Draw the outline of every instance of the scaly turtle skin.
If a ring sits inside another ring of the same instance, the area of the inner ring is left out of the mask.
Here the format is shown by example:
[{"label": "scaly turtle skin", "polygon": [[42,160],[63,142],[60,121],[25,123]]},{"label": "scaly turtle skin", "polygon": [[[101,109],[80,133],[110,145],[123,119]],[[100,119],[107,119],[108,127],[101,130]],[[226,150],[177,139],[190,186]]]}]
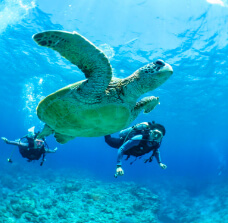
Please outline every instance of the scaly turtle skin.
[{"label": "scaly turtle skin", "polygon": [[85,38],[76,32],[71,33],[62,31],[47,31],[33,35],[34,41],[41,45],[52,49],[58,52],[65,58],[78,67],[85,75],[86,79],[67,86],[49,95],[40,102],[37,108],[37,114],[40,120],[46,123],[43,130],[38,136],[40,138],[53,134],[58,142],[63,144],[77,137],[96,137],[114,133],[127,127],[138,115],[143,109],[145,114],[154,109],[159,102],[159,98],[152,96],[146,97],[137,102],[136,101],[142,94],[155,89],[165,82],[173,73],[172,67],[160,60],[151,63],[141,68],[128,77],[121,79],[112,77],[112,69],[108,59],[102,51]]}]

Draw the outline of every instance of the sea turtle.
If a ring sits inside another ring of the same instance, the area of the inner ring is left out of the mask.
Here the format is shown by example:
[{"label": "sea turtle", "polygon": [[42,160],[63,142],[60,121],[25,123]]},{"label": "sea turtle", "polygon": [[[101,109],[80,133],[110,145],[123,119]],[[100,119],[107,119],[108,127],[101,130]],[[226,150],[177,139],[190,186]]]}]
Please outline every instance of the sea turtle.
[{"label": "sea turtle", "polygon": [[149,96],[144,98],[136,102],[141,95],[158,87],[162,84],[172,75],[173,71],[171,66],[161,60],[156,61],[144,66],[136,71],[131,75],[123,79],[113,77],[110,62],[103,52],[83,36],[76,32],[71,33],[63,31],[47,31],[38,33],[33,36],[34,41],[40,45],[50,48],[58,52],[65,58],[78,67],[84,74],[87,79],[69,85],[51,94],[45,98],[38,104],[37,113],[39,119],[46,123],[38,138],[43,138],[53,133],[58,142],[63,144],[77,137],[94,137],[107,135],[121,130],[129,125],[138,115],[143,109],[145,114],[154,109],[159,102],[159,97]]}]

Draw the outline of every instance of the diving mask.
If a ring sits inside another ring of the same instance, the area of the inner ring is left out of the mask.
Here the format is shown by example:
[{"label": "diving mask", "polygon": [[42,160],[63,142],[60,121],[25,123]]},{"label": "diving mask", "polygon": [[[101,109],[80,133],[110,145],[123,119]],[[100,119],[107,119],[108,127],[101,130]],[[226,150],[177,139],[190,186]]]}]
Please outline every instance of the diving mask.
[{"label": "diving mask", "polygon": [[153,139],[153,141],[160,141],[161,140],[163,136],[162,132],[156,129],[155,130],[151,130],[151,135]]},{"label": "diving mask", "polygon": [[44,141],[42,140],[36,139],[34,142],[34,147],[36,148],[40,148],[44,145]]}]

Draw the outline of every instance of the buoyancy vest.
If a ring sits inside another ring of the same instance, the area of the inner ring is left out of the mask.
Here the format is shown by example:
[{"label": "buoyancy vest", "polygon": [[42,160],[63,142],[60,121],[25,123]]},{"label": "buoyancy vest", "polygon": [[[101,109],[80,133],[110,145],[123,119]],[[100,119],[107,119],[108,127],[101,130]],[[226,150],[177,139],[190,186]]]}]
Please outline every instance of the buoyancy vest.
[{"label": "buoyancy vest", "polygon": [[19,146],[19,151],[22,156],[22,157],[26,158],[30,160],[39,160],[41,158],[42,154],[45,154],[45,149],[44,145],[40,148],[36,148],[35,150],[34,146],[34,142],[35,138],[27,136],[24,137],[19,140],[24,143],[28,143],[28,147],[27,148],[23,146]]},{"label": "buoyancy vest", "polygon": [[135,146],[131,148],[125,152],[124,151],[124,155],[128,155],[128,159],[131,155],[132,156],[138,157],[146,154],[152,151],[153,150],[155,150],[159,148],[160,147],[160,143],[158,143],[154,141],[148,141],[148,137],[147,136],[143,136],[143,138],[140,142],[138,146]]},{"label": "buoyancy vest", "polygon": [[[149,136],[150,130],[152,130],[155,128],[161,129],[161,126],[158,124],[153,123],[155,122],[149,123],[151,122],[146,122],[138,124],[137,125],[121,131],[120,134],[120,138],[124,138],[124,142],[125,142],[130,139],[137,135],[143,135],[143,137],[138,146],[135,146],[124,152],[124,155],[128,155],[127,156],[126,160],[131,156],[139,157],[140,157],[152,151],[153,151],[150,157],[144,161],[145,163],[149,161],[150,163],[153,159],[153,157],[156,153],[161,144],[161,142],[151,141],[149,140]],[[161,130],[164,136],[165,133],[165,129],[163,130],[164,129]],[[134,161],[130,163],[132,164]],[[162,128],[164,128],[163,125]]]},{"label": "buoyancy vest", "polygon": [[31,148],[27,148],[19,146],[19,152],[21,153],[22,157],[26,158],[30,160],[39,160],[41,158],[42,154],[46,153],[45,152],[45,151],[44,147],[37,149]]}]

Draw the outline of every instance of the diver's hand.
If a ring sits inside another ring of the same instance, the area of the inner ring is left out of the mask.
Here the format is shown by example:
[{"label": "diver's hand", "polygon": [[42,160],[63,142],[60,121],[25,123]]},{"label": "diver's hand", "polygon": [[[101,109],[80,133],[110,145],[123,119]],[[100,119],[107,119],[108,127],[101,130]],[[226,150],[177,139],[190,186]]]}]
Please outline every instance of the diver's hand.
[{"label": "diver's hand", "polygon": [[159,163],[159,164],[162,169],[166,169],[167,167],[165,164],[161,163]]},{"label": "diver's hand", "polygon": [[9,141],[7,138],[3,137],[0,138],[5,142],[8,143]]},{"label": "diver's hand", "polygon": [[123,176],[124,174],[124,172],[121,166],[117,166],[116,170],[116,174],[113,176],[117,178],[117,176]]},{"label": "diver's hand", "polygon": [[57,146],[54,150],[55,153],[58,149]]}]

